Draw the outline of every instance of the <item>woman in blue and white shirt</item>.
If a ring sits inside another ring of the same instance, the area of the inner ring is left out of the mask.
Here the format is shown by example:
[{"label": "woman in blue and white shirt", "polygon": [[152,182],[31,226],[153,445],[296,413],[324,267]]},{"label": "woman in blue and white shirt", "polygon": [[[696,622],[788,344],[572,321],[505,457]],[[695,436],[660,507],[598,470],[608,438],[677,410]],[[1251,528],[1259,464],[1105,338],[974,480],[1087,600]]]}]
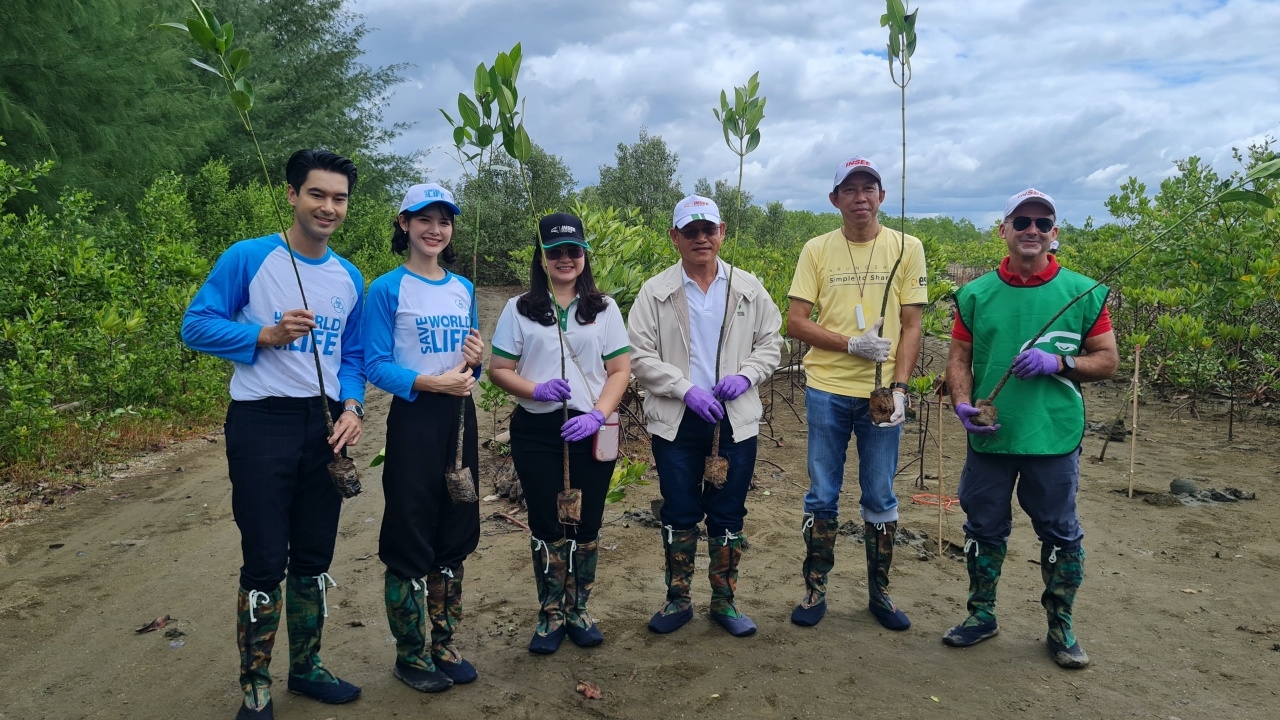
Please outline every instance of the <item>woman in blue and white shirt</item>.
[{"label": "woman in blue and white shirt", "polygon": [[[494,383],[516,397],[519,405],[511,420],[511,454],[528,505],[533,563],[541,607],[537,627],[529,646],[530,653],[555,653],[566,633],[575,644],[584,647],[601,644],[604,637],[585,608],[594,581],[602,513],[615,462],[594,459],[593,438],[617,406],[630,379],[629,338],[617,304],[595,287],[581,221],[573,215],[558,213],[541,218],[532,264],[529,292],[510,300],[499,318],[493,339],[490,375]],[[560,525],[555,498],[563,488],[564,445],[568,443],[570,485],[581,490],[581,518],[577,526]],[[567,400],[569,420],[564,422],[562,408]]]},{"label": "woman in blue and white shirt", "polygon": [[[477,671],[455,649],[451,639],[460,617],[463,561],[477,547],[479,536],[479,504],[453,506],[444,478],[455,462],[460,412],[465,403],[464,463],[478,487],[478,458],[475,407],[470,395],[479,371],[482,349],[472,283],[440,266],[457,259],[451,243],[454,218],[460,212],[449,191],[433,183],[415,185],[407,191],[393,230],[392,251],[409,256],[404,265],[376,279],[369,288],[365,311],[366,373],[371,383],[394,395],[388,417],[383,479],[385,506],[378,553],[385,566],[385,606],[398,651],[393,673],[413,689],[434,693],[476,679]],[[425,633],[427,616],[430,620],[430,638]]]}]

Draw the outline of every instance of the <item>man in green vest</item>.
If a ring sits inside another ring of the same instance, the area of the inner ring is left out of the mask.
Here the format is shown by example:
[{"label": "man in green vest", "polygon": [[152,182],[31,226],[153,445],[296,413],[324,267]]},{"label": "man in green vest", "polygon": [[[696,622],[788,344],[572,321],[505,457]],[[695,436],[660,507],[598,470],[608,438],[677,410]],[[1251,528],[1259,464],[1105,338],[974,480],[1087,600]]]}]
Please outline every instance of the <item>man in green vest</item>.
[{"label": "man in green vest", "polygon": [[[1081,439],[1086,425],[1080,383],[1113,377],[1118,365],[1116,342],[1106,308],[1107,288],[1088,278],[1061,267],[1048,250],[1057,237],[1055,201],[1031,187],[1009,198],[999,232],[1010,252],[998,267],[956,291],[956,312],[946,378],[957,414],[969,435],[968,453],[959,486],[960,503],[967,515],[965,552],[970,583],[967,619],[945,633],[943,642],[956,648],[973,645],[999,633],[995,615],[996,590],[1012,524],[1011,505],[1014,489],[1042,544],[1040,563],[1045,590],[1040,599],[1048,618],[1047,648],[1052,659],[1063,668],[1084,668],[1089,662],[1072,629],[1072,611],[1076,592],[1083,578],[1084,553],[1076,503]],[[974,399],[988,396],[1005,372],[1012,357],[1014,376],[997,396],[998,425],[976,425]],[[1039,336],[1035,334],[1068,303],[1087,291]]]}]

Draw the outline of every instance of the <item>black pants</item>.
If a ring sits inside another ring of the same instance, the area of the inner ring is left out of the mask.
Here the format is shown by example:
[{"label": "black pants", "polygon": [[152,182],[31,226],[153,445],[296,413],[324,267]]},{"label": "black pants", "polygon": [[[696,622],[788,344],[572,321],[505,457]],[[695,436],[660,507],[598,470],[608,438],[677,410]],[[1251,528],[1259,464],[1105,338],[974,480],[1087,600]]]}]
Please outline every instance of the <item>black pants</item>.
[{"label": "black pants", "polygon": [[[563,441],[560,436],[563,417],[560,410],[542,414],[530,413],[520,406],[514,413],[511,424],[511,447],[513,460],[528,506],[530,527],[535,538],[552,542],[565,537],[580,542],[594,541],[599,534],[604,505],[615,463],[596,461],[593,456],[593,436],[570,444],[570,486],[582,490],[582,506],[580,524],[576,526],[562,526],[559,522],[555,496],[563,490]],[[572,410],[568,413],[571,418],[583,414]]]},{"label": "black pants", "polygon": [[[243,589],[269,592],[275,589],[288,573],[303,576],[315,576],[328,571],[333,556],[341,499],[326,470],[332,454],[320,399],[275,397],[252,401],[231,401],[224,427],[234,517],[241,534],[243,563],[239,581]],[[342,411],[340,402],[328,401],[335,419]]]},{"label": "black pants", "polygon": [[379,556],[390,572],[404,579],[422,578],[437,568],[446,567],[455,571],[477,547],[480,535],[479,504],[455,505],[447,490],[445,475],[454,465],[457,448],[458,417],[461,403],[466,400],[466,431],[464,437],[463,462],[478,490],[478,456],[476,414],[473,399],[421,391],[414,402],[393,398],[387,421],[386,456],[383,473],[383,485],[386,504],[379,542]]}]

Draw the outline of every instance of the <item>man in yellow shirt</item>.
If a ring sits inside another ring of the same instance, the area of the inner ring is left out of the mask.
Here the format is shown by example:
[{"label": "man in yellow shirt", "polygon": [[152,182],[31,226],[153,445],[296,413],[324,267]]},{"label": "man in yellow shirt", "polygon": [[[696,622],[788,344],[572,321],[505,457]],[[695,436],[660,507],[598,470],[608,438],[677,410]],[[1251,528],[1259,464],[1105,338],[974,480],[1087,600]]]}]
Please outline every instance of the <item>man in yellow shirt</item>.
[{"label": "man in yellow shirt", "polygon": [[[805,357],[809,489],[805,497],[805,519],[801,530],[808,549],[802,569],[807,593],[792,615],[793,623],[812,627],[824,616],[827,575],[833,566],[839,500],[850,436],[856,437],[871,613],[887,629],[904,630],[911,626],[908,617],[894,605],[887,591],[898,513],[893,487],[908,381],[921,345],[921,313],[927,301],[927,275],[923,247],[917,238],[885,228],[879,223],[878,210],[886,195],[875,163],[857,155],[839,164],[829,199],[842,215],[842,227],[808,241],[802,250],[789,293],[788,334],[812,347]],[[868,398],[874,388],[876,362],[884,363],[883,376],[891,379],[895,411],[887,423],[876,424],[870,419]],[[882,318],[880,305],[888,292],[888,303]]]}]

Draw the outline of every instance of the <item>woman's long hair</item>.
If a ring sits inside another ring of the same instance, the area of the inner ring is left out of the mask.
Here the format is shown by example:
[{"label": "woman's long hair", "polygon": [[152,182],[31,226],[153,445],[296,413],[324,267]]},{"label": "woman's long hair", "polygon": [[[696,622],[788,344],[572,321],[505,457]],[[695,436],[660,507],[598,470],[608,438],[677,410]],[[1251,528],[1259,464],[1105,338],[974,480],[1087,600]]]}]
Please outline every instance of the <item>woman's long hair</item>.
[{"label": "woman's long hair", "polygon": [[[452,223],[456,220],[453,211],[446,205],[442,203],[433,203],[417,210],[401,212],[393,222],[393,234],[391,238],[391,250],[398,255],[405,255],[409,247],[410,239],[407,232],[400,226],[399,219],[403,218],[406,225],[410,225],[412,219],[425,214],[427,210],[434,206],[438,207],[447,219]],[[453,235],[451,235],[450,241],[439,256],[440,263],[452,265],[457,259],[457,254],[454,248]],[[453,231],[457,232],[456,224]]]},{"label": "woman's long hair", "polygon": [[[552,306],[549,279],[542,262],[543,253],[540,242],[536,242],[530,271],[530,290],[517,299],[517,311],[526,317],[545,326],[553,326],[556,322],[556,314]],[[607,308],[607,296],[596,287],[591,269],[589,253],[584,250],[584,265],[582,273],[575,280],[575,289],[578,296],[575,317],[580,325],[586,325],[594,322],[598,314]]]}]

